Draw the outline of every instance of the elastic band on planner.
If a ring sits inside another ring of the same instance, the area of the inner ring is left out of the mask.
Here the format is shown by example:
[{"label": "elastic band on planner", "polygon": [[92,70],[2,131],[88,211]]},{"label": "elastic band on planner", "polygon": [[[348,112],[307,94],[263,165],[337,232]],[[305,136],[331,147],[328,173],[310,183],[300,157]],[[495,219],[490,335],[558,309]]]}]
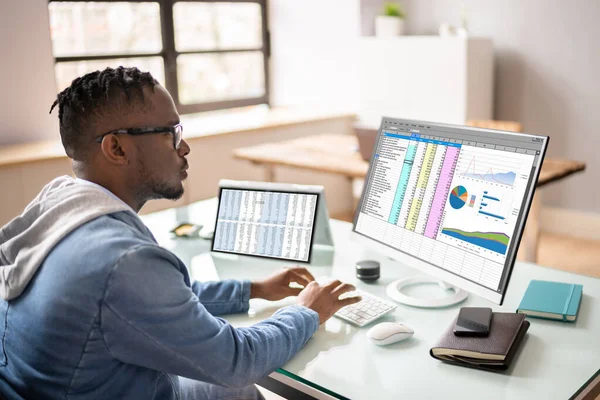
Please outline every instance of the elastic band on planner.
[{"label": "elastic band on planner", "polygon": [[567,314],[572,297],[574,292],[575,286],[573,283],[571,286],[571,290],[569,294],[568,298],[566,302],[562,313],[563,315],[563,319],[565,319]]}]

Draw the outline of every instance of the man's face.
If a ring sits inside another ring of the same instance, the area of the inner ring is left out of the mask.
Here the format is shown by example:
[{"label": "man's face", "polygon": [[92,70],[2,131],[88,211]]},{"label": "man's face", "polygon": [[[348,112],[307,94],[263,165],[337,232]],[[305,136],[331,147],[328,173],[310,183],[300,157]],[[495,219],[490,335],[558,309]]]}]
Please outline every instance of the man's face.
[{"label": "man's face", "polygon": [[[135,190],[135,196],[141,203],[151,199],[159,199],[164,198],[174,200],[179,199],[183,194],[184,190],[182,181],[187,177],[188,164],[185,157],[190,151],[188,144],[183,139],[178,150],[174,148],[172,133],[167,132],[134,136],[130,136],[125,140],[131,140],[136,151],[131,156],[131,168],[128,174],[132,186]],[[114,129],[123,128],[170,127],[178,124],[180,120],[173,101],[169,93],[161,85],[156,85],[153,92],[150,88],[144,88],[144,98],[150,107],[135,107],[133,111],[126,116],[126,122],[121,122],[121,126]]]}]

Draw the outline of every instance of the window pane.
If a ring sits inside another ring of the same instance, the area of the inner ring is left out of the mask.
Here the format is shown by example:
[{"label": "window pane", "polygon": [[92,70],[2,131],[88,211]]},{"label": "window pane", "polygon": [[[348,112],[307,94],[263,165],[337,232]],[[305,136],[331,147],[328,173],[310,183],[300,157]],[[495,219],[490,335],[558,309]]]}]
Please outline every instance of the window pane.
[{"label": "window pane", "polygon": [[177,58],[178,77],[179,99],[182,104],[187,104],[259,97],[265,95],[265,84],[263,54],[259,51],[248,52],[217,54],[198,54],[182,55]]},{"label": "window pane", "polygon": [[59,57],[114,54],[155,53],[160,52],[162,48],[159,3],[93,2],[50,2],[49,9],[51,34],[54,56]]},{"label": "window pane", "polygon": [[131,67],[135,66],[143,72],[150,72],[159,83],[164,86],[164,66],[162,57],[146,57],[142,58],[128,58],[92,61],[68,62],[57,63],[55,68],[58,92],[63,90],[71,84],[72,80],[85,74],[91,72],[98,70],[102,70],[108,67],[115,68],[119,66]]},{"label": "window pane", "polygon": [[262,25],[261,6],[256,3],[201,3],[179,2],[174,5],[175,44],[178,51],[258,48],[262,47]]}]

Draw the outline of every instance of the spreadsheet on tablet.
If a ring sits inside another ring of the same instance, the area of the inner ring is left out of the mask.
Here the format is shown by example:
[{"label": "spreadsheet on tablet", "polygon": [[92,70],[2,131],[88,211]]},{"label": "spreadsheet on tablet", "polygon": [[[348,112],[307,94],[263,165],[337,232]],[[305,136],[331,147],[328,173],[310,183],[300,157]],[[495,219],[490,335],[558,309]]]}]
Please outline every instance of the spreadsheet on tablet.
[{"label": "spreadsheet on tablet", "polygon": [[313,238],[318,198],[318,194],[308,193],[234,189],[221,188],[220,199],[212,250],[214,251],[292,260],[303,262],[309,262]]}]

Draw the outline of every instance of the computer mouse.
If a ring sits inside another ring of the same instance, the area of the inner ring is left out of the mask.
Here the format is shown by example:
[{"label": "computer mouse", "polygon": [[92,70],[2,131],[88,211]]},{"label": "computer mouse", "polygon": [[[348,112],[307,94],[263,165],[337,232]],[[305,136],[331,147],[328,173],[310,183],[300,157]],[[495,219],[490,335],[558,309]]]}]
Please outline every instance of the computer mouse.
[{"label": "computer mouse", "polygon": [[367,337],[374,343],[378,345],[387,345],[410,338],[414,333],[413,329],[405,325],[395,322],[382,322],[372,327],[367,333]]}]

